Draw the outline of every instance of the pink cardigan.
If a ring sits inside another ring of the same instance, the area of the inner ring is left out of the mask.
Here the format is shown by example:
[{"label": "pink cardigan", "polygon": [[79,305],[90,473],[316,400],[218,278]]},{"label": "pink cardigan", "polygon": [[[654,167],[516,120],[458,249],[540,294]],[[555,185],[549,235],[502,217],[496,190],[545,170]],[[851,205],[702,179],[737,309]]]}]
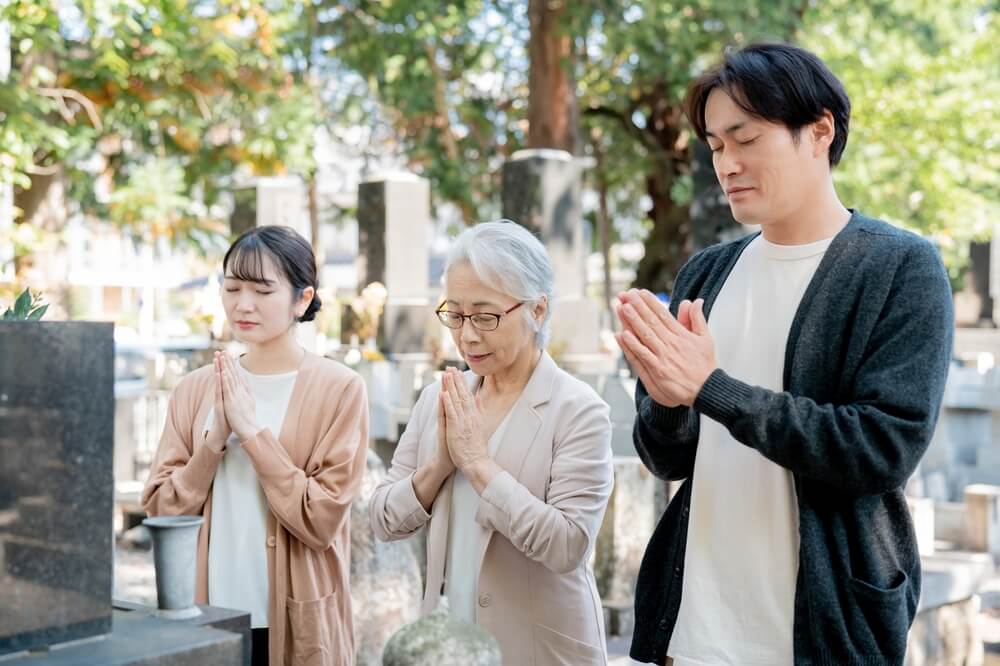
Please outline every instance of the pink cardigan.
[{"label": "pink cardigan", "polygon": [[[359,489],[365,467],[368,432],[368,408],[364,383],[356,373],[331,360],[307,353],[299,370],[279,437],[266,428],[242,444],[253,464],[269,505],[266,548],[268,557],[270,665],[354,666],[354,641],[349,577],[350,561],[350,505]],[[205,520],[198,542],[196,602],[208,602],[207,562],[211,525],[211,488],[222,454],[204,444],[203,428],[213,403],[213,369],[208,365],[189,374],[176,388],[170,400],[166,424],[141,501],[148,515],[203,515]]]}]

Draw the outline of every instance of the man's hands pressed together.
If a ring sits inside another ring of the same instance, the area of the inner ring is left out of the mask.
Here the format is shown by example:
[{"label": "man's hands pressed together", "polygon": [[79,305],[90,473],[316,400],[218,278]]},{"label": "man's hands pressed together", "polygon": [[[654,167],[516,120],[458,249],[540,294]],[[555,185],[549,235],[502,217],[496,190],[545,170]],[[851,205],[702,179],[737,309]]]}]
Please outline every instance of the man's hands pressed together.
[{"label": "man's hands pressed together", "polygon": [[631,289],[620,294],[616,312],[624,329],[615,336],[627,360],[654,401],[667,407],[692,406],[705,382],[716,368],[715,347],[703,310],[703,299],[680,302],[677,318],[648,290]]}]

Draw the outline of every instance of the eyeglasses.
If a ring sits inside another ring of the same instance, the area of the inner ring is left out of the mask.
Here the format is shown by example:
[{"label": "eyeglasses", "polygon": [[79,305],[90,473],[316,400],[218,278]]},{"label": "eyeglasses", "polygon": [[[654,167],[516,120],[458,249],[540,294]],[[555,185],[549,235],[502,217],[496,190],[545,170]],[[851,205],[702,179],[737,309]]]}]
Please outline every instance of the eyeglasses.
[{"label": "eyeglasses", "polygon": [[449,328],[455,329],[459,329],[463,327],[465,319],[469,319],[472,324],[477,330],[484,331],[492,331],[497,329],[499,325],[501,317],[513,311],[525,303],[520,302],[501,314],[487,313],[475,313],[467,315],[443,309],[445,306],[444,302],[435,313],[442,324]]}]

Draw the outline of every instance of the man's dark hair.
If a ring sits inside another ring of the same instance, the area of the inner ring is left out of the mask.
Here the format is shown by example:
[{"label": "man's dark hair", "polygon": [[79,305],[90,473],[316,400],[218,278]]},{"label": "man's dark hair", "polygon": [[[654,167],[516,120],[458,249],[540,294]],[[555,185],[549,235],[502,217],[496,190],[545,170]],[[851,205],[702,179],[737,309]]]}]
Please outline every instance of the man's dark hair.
[{"label": "man's dark hair", "polygon": [[705,109],[710,93],[718,87],[726,92],[739,107],[756,118],[786,126],[797,142],[801,128],[822,118],[825,109],[831,113],[835,128],[835,136],[829,148],[829,162],[832,167],[839,163],[847,141],[850,112],[850,101],[843,85],[817,56],[801,48],[785,44],[755,44],[726,54],[722,63],[701,76],[690,86],[684,104],[684,110],[698,137],[706,142]]}]

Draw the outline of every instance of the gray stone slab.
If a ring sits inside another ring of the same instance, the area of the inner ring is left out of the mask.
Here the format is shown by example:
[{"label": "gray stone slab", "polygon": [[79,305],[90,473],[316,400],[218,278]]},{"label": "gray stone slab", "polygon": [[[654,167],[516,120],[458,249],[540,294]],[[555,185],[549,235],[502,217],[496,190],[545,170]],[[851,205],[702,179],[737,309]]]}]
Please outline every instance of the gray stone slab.
[{"label": "gray stone slab", "polygon": [[[206,627],[230,632],[241,636],[242,642],[242,666],[249,666],[251,662],[252,637],[250,619],[250,614],[244,611],[198,604],[199,609],[203,612],[199,616],[179,621],[187,625]],[[155,609],[149,606],[120,600],[115,600],[112,605],[116,611],[127,611],[141,615],[151,616],[155,617]]]},{"label": "gray stone slab", "polygon": [[111,629],[113,479],[112,474],[114,396],[113,389],[113,325],[83,322],[0,322],[0,655],[105,633]]},{"label": "gray stone slab", "polygon": [[984,553],[973,553],[961,551],[941,552],[921,558],[922,573],[921,580],[921,594],[918,608],[918,612],[967,599],[976,594],[983,582],[989,579],[996,571],[992,558]]},{"label": "gray stone slab", "polygon": [[77,642],[45,651],[10,656],[0,660],[6,666],[78,666],[82,664],[99,664],[103,666],[192,666],[198,665],[227,666],[239,666],[244,663],[243,638],[238,634],[218,629],[159,619],[148,614],[116,609],[113,614],[112,632],[105,636]]}]

